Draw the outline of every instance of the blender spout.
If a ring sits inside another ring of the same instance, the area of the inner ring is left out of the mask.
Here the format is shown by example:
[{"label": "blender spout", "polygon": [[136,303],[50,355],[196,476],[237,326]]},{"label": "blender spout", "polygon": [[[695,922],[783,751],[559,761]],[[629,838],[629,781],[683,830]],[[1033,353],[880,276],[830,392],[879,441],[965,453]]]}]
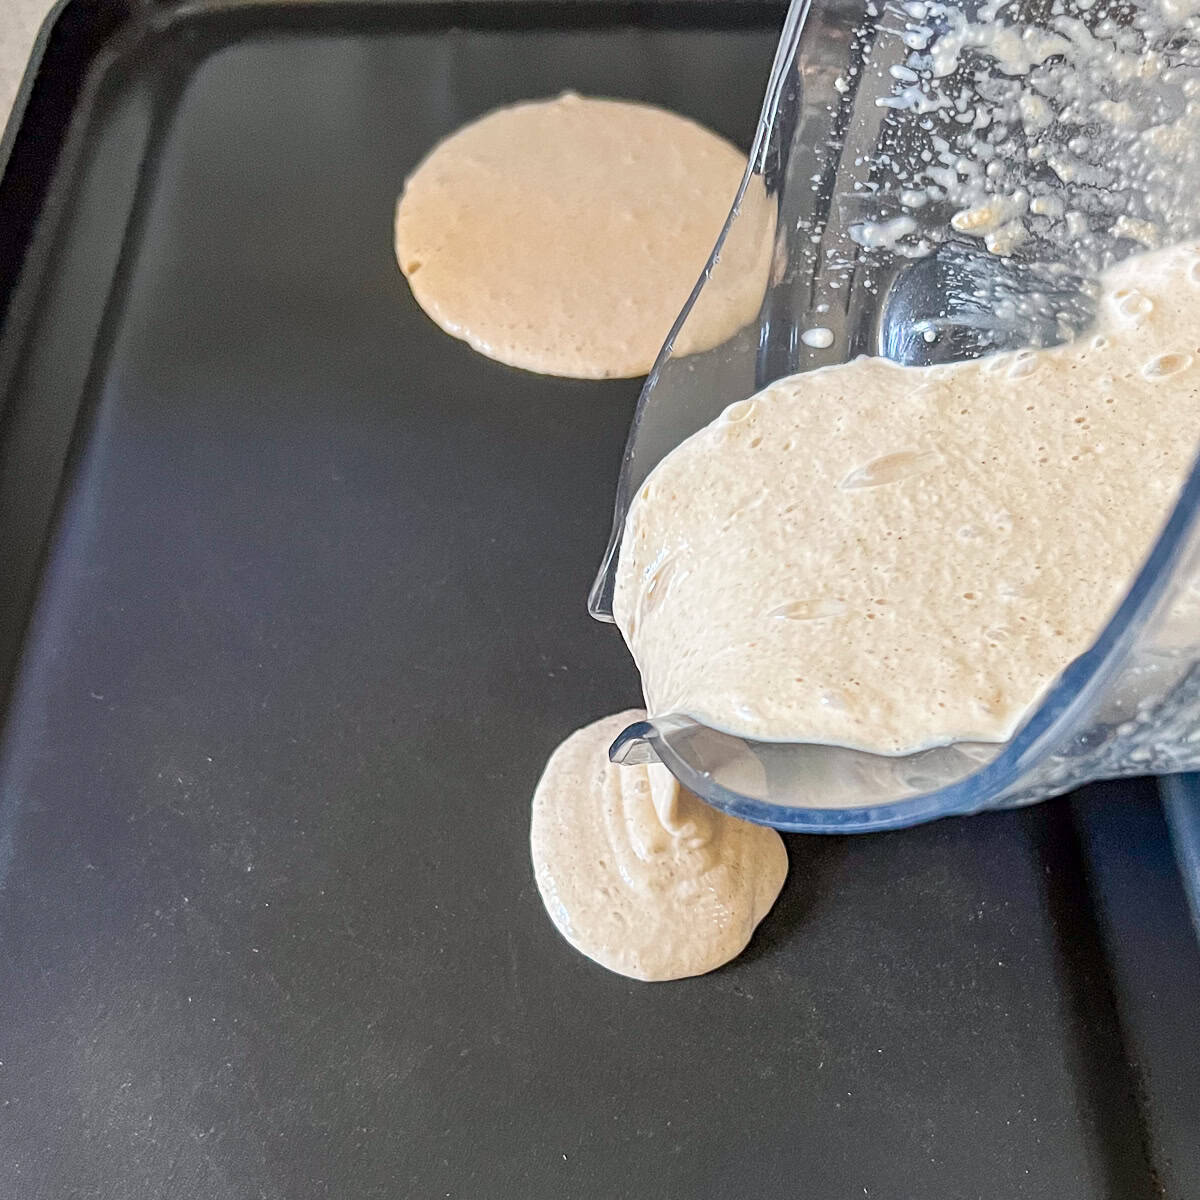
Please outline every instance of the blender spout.
[{"label": "blender spout", "polygon": [[649,765],[661,762],[651,740],[656,734],[655,726],[650,721],[640,721],[629,726],[618,736],[609,749],[609,759],[613,764],[625,766]]}]

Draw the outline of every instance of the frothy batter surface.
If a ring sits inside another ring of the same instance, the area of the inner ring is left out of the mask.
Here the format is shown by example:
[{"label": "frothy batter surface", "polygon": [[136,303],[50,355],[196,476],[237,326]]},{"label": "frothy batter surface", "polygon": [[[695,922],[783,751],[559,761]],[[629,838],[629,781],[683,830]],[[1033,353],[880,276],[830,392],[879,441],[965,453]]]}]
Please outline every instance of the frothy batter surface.
[{"label": "frothy batter surface", "polygon": [[1005,740],[1059,672],[1094,641],[1131,582],[1186,477],[1200,433],[1200,245],[1190,244],[1130,259],[1106,275],[1096,328],[1069,345],[938,367],[912,368],[870,358],[789,378],[732,407],[668,456],[651,475],[629,511],[613,609],[640,670],[651,712],[684,712],[714,727],[753,738],[837,744],[881,753],[900,753],[959,740]]},{"label": "frothy batter surface", "polygon": [[[555,99],[521,104],[492,112],[439,143],[408,180],[396,213],[395,252],[419,304],[439,326],[493,359],[541,373],[584,378],[629,377],[647,373],[713,249],[746,167],[746,157],[731,144],[688,119],[648,105],[567,95]],[[765,288],[770,241],[741,235],[725,252],[721,304],[707,306],[690,328],[685,353],[717,345],[755,317]]]},{"label": "frothy batter surface", "polygon": [[726,963],[741,951],[778,896],[787,872],[787,853],[777,832],[723,815],[681,788],[664,767],[617,767],[608,762],[607,749],[622,729],[645,714],[630,710],[596,722],[574,733],[552,754],[532,801],[531,850],[539,890],[554,924],[573,946],[610,970],[642,980],[667,980],[700,974]]}]

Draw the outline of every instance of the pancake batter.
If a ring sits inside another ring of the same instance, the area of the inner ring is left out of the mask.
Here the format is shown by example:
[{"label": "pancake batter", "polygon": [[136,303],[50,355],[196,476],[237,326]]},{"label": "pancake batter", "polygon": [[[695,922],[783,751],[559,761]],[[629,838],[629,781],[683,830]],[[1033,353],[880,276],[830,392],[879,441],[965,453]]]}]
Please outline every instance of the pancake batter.
[{"label": "pancake batter", "polygon": [[869,358],[785,379],[737,404],[673,451],[650,475],[627,515],[613,610],[640,670],[652,713],[682,712],[713,727],[756,739],[824,743],[895,755],[955,741],[1004,741],[1063,668],[1094,641],[1125,592],[1174,502],[1200,436],[1200,244],[1187,244],[1129,259],[1105,275],[1096,328],[1069,345],[918,369]]},{"label": "pancake batter", "polygon": [[[496,360],[536,372],[582,378],[631,377],[646,374],[707,261],[746,170],[746,157],[734,146],[688,119],[648,105],[568,95],[499,109],[468,125],[435,147],[407,182],[396,213],[395,242],[397,258],[419,304],[440,327]],[[717,345],[756,317],[766,285],[773,239],[772,212],[756,176],[717,273],[719,298],[698,308],[677,351],[687,354]]]},{"label": "pancake batter", "polygon": [[645,716],[630,710],[598,721],[572,734],[552,755],[532,799],[531,851],[539,891],[556,927],[573,946],[610,970],[644,981],[667,980],[705,973],[731,960],[745,947],[757,925],[773,905],[787,874],[787,854],[778,832],[720,814],[680,787],[665,767],[616,767],[607,760],[607,748],[625,726]]}]

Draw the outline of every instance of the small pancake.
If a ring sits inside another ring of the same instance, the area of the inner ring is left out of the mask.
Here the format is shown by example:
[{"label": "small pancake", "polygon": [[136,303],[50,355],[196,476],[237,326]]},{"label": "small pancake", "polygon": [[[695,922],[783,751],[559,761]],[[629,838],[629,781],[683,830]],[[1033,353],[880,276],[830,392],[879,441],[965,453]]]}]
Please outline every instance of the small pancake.
[{"label": "small pancake", "polygon": [[[439,326],[495,360],[544,374],[583,378],[635,377],[648,372],[709,257],[745,173],[746,156],[722,138],[684,117],[644,104],[567,95],[495,110],[437,144],[408,180],[396,210],[396,256],[418,303]],[[754,180],[754,218],[722,254],[721,293],[697,311],[677,349],[684,354],[719,344],[756,316],[765,289],[772,240],[765,197]]]}]

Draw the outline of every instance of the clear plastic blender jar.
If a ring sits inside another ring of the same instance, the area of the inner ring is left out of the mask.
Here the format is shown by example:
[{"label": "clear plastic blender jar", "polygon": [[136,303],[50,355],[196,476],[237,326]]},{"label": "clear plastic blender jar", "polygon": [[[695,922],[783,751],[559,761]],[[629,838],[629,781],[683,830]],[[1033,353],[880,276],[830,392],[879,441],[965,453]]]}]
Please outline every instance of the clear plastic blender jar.
[{"label": "clear plastic blender jar", "polygon": [[[627,446],[609,551],[590,600],[593,615],[610,620],[613,572],[629,501],[658,460],[729,405],[782,377],[869,353],[919,365],[1065,340],[1088,326],[1093,282],[1102,266],[1152,245],[1194,236],[1200,222],[1200,26],[1189,0],[1152,0],[1120,8],[1095,1],[971,5],[793,0],[775,62],[745,183],[716,250],[643,391]],[[756,742],[705,727],[681,713],[658,713],[626,730],[611,749],[615,762],[662,761],[693,793],[735,815],[788,830],[842,832],[892,828],[944,816],[1033,802],[1100,778],[1200,770],[1200,471],[1194,470],[1120,606],[1090,650],[1067,667],[1007,744],[956,744],[896,758],[813,744]],[[765,272],[759,321],[704,353],[675,356],[671,344],[722,284],[722,267],[762,260]]]}]

